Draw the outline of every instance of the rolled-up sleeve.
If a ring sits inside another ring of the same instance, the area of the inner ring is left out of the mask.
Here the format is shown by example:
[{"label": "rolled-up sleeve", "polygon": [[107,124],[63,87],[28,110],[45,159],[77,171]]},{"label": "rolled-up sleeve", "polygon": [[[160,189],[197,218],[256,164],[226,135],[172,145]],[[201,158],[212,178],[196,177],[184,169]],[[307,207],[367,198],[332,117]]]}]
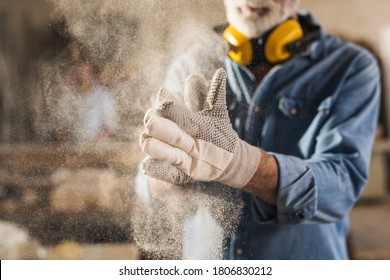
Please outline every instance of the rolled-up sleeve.
[{"label": "rolled-up sleeve", "polygon": [[380,88],[380,75],[376,60],[364,52],[353,61],[337,91],[331,97],[332,102],[326,113],[321,112],[321,120],[317,122],[314,135],[305,135],[306,139],[310,139],[313,149],[306,159],[287,155],[274,153],[279,169],[279,177],[277,201],[276,207],[267,205],[258,198],[254,198],[253,210],[257,221],[261,223],[277,223],[281,224],[308,223],[324,223],[333,222],[341,219],[347,215],[361,193],[367,181],[373,141],[376,129],[379,108]]}]

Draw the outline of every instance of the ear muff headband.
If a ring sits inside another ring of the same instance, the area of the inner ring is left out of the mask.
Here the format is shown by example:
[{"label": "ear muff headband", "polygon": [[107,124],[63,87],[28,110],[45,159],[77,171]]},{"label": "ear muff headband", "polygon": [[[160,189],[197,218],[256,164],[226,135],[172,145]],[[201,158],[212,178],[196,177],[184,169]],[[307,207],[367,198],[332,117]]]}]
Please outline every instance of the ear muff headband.
[{"label": "ear muff headband", "polygon": [[[262,51],[265,58],[268,62],[274,64],[282,62],[290,58],[294,53],[289,52],[287,46],[292,43],[303,38],[304,34],[300,24],[295,19],[289,19],[276,27],[268,33],[262,41],[263,47]],[[244,65],[248,65],[255,60],[255,56],[260,54],[254,53],[254,49],[258,46],[253,46],[253,42],[256,42],[260,40],[251,40],[232,26],[229,25],[224,31],[223,35],[225,41],[229,44],[230,50],[228,54],[231,59],[236,62]]]}]

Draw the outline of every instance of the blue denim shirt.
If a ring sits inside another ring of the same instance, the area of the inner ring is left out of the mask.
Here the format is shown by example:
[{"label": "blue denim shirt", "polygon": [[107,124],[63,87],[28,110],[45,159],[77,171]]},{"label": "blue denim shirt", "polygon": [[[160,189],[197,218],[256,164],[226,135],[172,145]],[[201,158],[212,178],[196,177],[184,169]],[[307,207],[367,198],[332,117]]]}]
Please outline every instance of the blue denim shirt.
[{"label": "blue denim shirt", "polygon": [[[380,87],[380,75],[376,60],[366,51],[352,44],[344,42],[322,31],[320,39],[312,45],[308,53],[292,59],[272,69],[259,85],[249,70],[226,58],[225,67],[228,74],[228,95],[230,115],[234,126],[242,139],[273,154],[277,160],[279,171],[277,202],[276,207],[267,204],[259,198],[244,193],[245,204],[243,217],[236,234],[229,240],[230,245],[225,257],[229,259],[348,259],[346,240],[349,228],[348,214],[362,191],[368,177],[370,158],[379,107]],[[310,24],[316,25],[313,19],[308,15]]]},{"label": "blue denim shirt", "polygon": [[218,44],[211,42],[209,47],[195,46],[174,62],[167,75],[165,86],[181,100],[185,78],[190,74],[201,73],[209,79],[217,68],[224,67],[228,75],[228,85],[227,96],[229,113],[234,127],[242,139],[274,155],[279,168],[277,207],[264,203],[261,199],[243,192],[244,215],[236,233],[228,242],[225,258],[230,259],[348,259],[346,240],[349,229],[348,214],[362,191],[367,180],[372,146],[378,118],[380,90],[380,75],[377,63],[372,55],[356,45],[344,42],[322,30],[311,16],[302,14],[299,19],[310,27],[321,29],[320,39],[313,44],[308,52],[273,68],[259,85],[250,71],[228,59]]}]

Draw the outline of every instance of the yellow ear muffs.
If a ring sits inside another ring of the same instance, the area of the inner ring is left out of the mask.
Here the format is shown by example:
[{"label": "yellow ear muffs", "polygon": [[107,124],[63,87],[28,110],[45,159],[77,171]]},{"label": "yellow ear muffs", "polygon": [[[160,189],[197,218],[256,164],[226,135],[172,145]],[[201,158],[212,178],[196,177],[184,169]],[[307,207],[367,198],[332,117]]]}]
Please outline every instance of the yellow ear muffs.
[{"label": "yellow ear muffs", "polygon": [[301,39],[304,35],[303,31],[300,25],[295,19],[290,19],[275,28],[270,34],[267,39],[264,49],[266,59],[271,63],[276,63],[284,61],[288,59],[293,55],[287,50],[286,46],[295,41]]},{"label": "yellow ear muffs", "polygon": [[302,38],[304,34],[299,22],[293,19],[288,19],[260,38],[254,39],[250,39],[230,25],[224,30],[223,35],[224,39],[229,45],[230,50],[228,54],[231,59],[239,64],[248,65],[253,62],[255,63],[262,59],[267,61],[273,64],[285,61],[290,58],[293,54],[286,49],[288,45]]},{"label": "yellow ear muffs", "polygon": [[224,39],[229,45],[230,50],[228,54],[231,59],[239,64],[248,65],[252,62],[253,58],[253,51],[252,44],[248,37],[247,37],[232,26],[230,25],[224,30],[223,35]]}]

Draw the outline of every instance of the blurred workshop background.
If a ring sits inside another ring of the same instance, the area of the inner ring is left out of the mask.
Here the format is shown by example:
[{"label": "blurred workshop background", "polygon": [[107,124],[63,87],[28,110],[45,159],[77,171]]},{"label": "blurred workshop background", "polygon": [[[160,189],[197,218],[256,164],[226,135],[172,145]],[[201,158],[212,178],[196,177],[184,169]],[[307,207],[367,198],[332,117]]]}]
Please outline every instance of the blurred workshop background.
[{"label": "blurred workshop background", "polygon": [[[139,127],[145,110],[162,82],[167,66],[173,57],[197,40],[206,40],[203,31],[226,22],[222,0],[137,0],[81,1],[63,0],[0,0],[0,259],[141,259],[142,254],[133,241],[130,216],[133,212],[133,185],[138,163],[143,157],[138,146]],[[364,193],[351,213],[350,251],[352,259],[390,259],[390,139],[390,18],[388,14],[390,2],[386,0],[302,0],[302,8],[312,13],[329,32],[362,45],[372,51],[381,63],[383,74],[382,110],[373,151],[369,181]],[[87,87],[95,88],[95,99],[86,101],[63,90],[72,87],[80,91]],[[106,123],[82,123],[97,111],[106,114]],[[90,107],[83,115],[86,104]]]}]

